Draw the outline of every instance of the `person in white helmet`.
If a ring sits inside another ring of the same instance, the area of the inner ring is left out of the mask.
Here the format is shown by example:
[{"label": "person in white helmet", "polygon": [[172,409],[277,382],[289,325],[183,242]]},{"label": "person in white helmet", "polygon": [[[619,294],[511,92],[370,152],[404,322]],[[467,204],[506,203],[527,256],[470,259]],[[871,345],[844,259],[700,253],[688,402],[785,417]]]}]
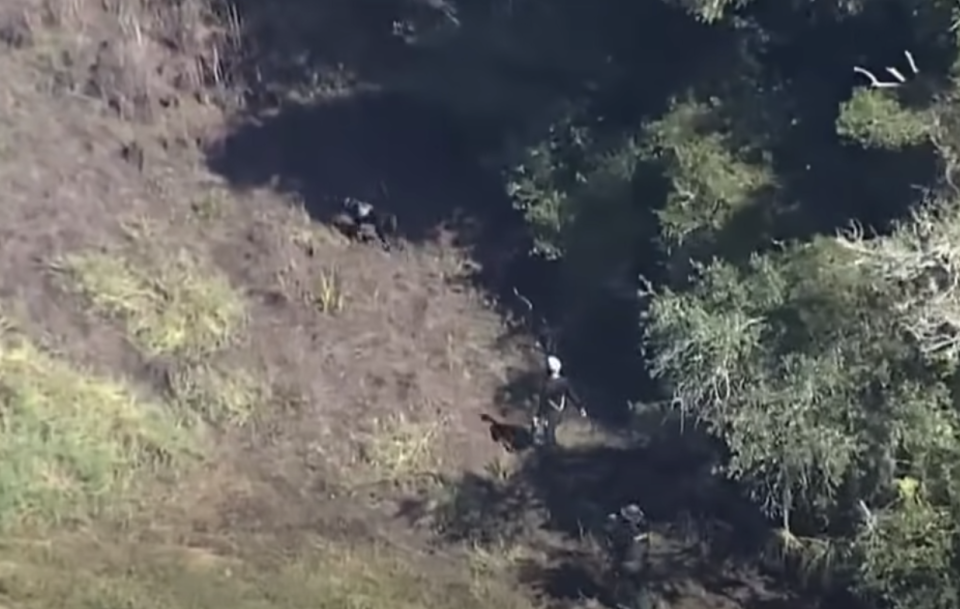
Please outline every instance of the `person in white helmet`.
[{"label": "person in white helmet", "polygon": [[391,250],[390,239],[396,236],[397,230],[397,219],[395,215],[376,208],[371,203],[351,197],[346,197],[343,202],[344,212],[337,214],[333,220],[333,224],[352,239],[363,241],[379,240],[384,249]]},{"label": "person in white helmet", "polygon": [[572,401],[579,410],[581,416],[587,416],[581,402],[574,392],[567,378],[562,375],[562,363],[558,357],[551,355],[547,357],[547,374],[541,386],[537,409],[533,419],[532,431],[534,439],[537,444],[552,446],[556,444],[556,428],[560,422],[568,404]]}]

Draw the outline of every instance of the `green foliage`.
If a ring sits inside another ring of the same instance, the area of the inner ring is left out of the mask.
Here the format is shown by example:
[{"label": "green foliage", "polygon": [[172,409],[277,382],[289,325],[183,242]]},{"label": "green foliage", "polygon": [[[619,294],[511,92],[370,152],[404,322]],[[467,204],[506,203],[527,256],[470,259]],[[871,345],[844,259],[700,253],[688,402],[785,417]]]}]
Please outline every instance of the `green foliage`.
[{"label": "green foliage", "polygon": [[[854,578],[860,588],[872,597],[888,603],[893,609],[924,608],[946,609],[956,607],[960,601],[960,590],[957,585],[955,566],[957,531],[956,512],[931,504],[926,492],[920,484],[911,484],[913,491],[900,492],[894,503],[879,515],[876,529],[860,536],[853,545],[860,563]],[[906,478],[900,482],[917,482],[911,478]]]},{"label": "green foliage", "polygon": [[0,459],[0,529],[7,531],[19,525],[47,525],[63,520],[81,521],[128,499],[146,474],[171,464],[187,464],[198,449],[199,434],[183,425],[174,411],[163,404],[141,398],[127,383],[94,375],[44,351],[15,328],[8,318],[0,316]]},{"label": "green foliage", "polygon": [[749,0],[674,0],[677,4],[683,8],[697,19],[706,23],[715,23],[721,20],[730,12],[749,3]]},{"label": "green foliage", "polygon": [[865,146],[885,148],[901,148],[923,142],[927,137],[932,126],[932,119],[928,113],[904,109],[895,98],[885,90],[860,88],[856,90],[851,98],[840,106],[840,114],[837,120],[837,130],[839,135],[856,141]]},{"label": "green foliage", "polygon": [[[715,24],[728,19],[735,19],[736,11],[741,10],[751,4],[753,0],[666,0],[680,6],[698,20],[706,23]],[[840,16],[854,14],[862,11],[866,0],[828,0],[822,3],[821,10],[834,13]],[[809,2],[797,3],[799,10],[809,7]]]},{"label": "green foliage", "polygon": [[[935,508],[908,512],[896,506],[881,512],[877,528],[868,536],[849,540],[858,551],[848,554],[863,593],[883,596],[902,606],[940,607],[944,604],[911,604],[912,599],[956,594],[939,576],[952,558],[952,531],[942,513],[955,497],[954,463],[960,462],[960,422],[945,370],[925,358],[904,328],[901,315],[902,288],[863,270],[850,249],[824,238],[808,245],[794,245],[772,254],[756,256],[742,269],[720,261],[699,267],[694,287],[686,292],[664,290],[653,296],[646,336],[656,352],[652,362],[654,374],[671,388],[676,405],[724,441],[732,452],[726,475],[747,485],[765,512],[782,520],[784,530],[790,532],[794,512],[823,527],[806,532],[822,536],[829,530],[842,539],[856,532],[835,527],[858,501],[888,502],[898,474],[905,472],[937,491]],[[928,540],[909,533],[909,525],[934,537]],[[915,563],[890,562],[902,552]]]},{"label": "green foliage", "polygon": [[832,249],[822,245],[753,259],[745,271],[720,262],[701,268],[694,290],[683,294],[666,291],[653,301],[648,337],[659,349],[653,372],[672,386],[679,405],[727,441],[733,452],[728,474],[751,481],[759,500],[771,514],[788,519],[795,499],[814,505],[829,502],[857,462],[859,445],[854,429],[860,416],[849,404],[855,403],[871,364],[862,357],[870,338],[883,335],[887,328],[870,328],[877,318],[867,315],[862,326],[835,323],[848,314],[856,315],[864,300],[858,293],[856,279],[835,266]]},{"label": "green foliage", "polygon": [[578,111],[573,105],[564,105],[558,109],[559,118],[547,124],[544,133],[533,135],[534,144],[527,146],[516,144],[506,156],[506,188],[515,205],[525,216],[533,236],[537,253],[552,258],[560,258],[565,252],[567,234],[575,224],[578,208],[576,193],[587,181],[586,173],[590,172],[595,160],[590,157],[595,145],[592,130],[578,120]]},{"label": "green foliage", "polygon": [[689,100],[675,103],[663,117],[646,125],[645,134],[649,156],[659,161],[672,188],[665,204],[658,212],[662,236],[668,249],[689,247],[693,241],[709,241],[729,223],[733,217],[755,201],[758,194],[774,185],[774,177],[766,165],[751,158],[751,151],[735,145],[718,116],[718,103],[715,99],[707,103]]},{"label": "green foliage", "polygon": [[946,362],[954,367],[960,361],[960,256],[960,201],[947,198],[922,206],[912,212],[908,221],[898,223],[888,238],[864,239],[861,231],[853,231],[840,237],[838,241],[853,257],[857,266],[879,291],[884,289],[897,294],[895,306],[896,318],[903,332],[910,336],[927,357]]},{"label": "green foliage", "polygon": [[594,155],[595,160],[581,183],[567,199],[572,221],[564,240],[569,265],[581,285],[586,278],[592,278],[595,282],[615,279],[614,275],[621,269],[625,261],[631,260],[637,243],[642,236],[652,234],[641,210],[642,201],[635,200],[633,180],[642,158],[641,148],[634,137],[627,135],[622,143]]},{"label": "green foliage", "polygon": [[604,138],[600,129],[577,120],[576,113],[568,107],[567,113],[547,128],[545,137],[530,147],[522,148],[510,157],[514,162],[507,172],[507,190],[515,205],[526,217],[536,253],[551,259],[563,259],[571,292],[578,294],[578,304],[582,304],[598,286],[608,285],[621,279],[625,265],[629,263],[642,236],[654,234],[634,193],[634,178],[643,159],[644,149],[630,132],[614,138]]},{"label": "green foliage", "polygon": [[[747,490],[777,526],[783,556],[834,583],[850,584],[859,595],[896,608],[935,609],[957,605],[956,531],[960,422],[956,401],[960,330],[960,255],[960,213],[953,180],[957,161],[956,85],[951,78],[957,47],[949,28],[955,8],[948,2],[829,0],[764,7],[747,0],[664,0],[678,9],[665,18],[699,23],[687,39],[689,62],[667,43],[634,44],[622,36],[617,22],[638,23],[635,3],[610,1],[599,8],[551,8],[534,1],[509,14],[494,47],[499,56],[561,83],[548,104],[524,104],[529,112],[505,157],[507,191],[526,218],[538,253],[563,261],[582,297],[591,297],[610,275],[640,267],[662,280],[647,293],[643,345],[654,377],[686,419],[698,423],[730,450],[724,473]],[[845,100],[856,64],[878,71],[902,53],[907,40],[921,70],[900,90],[857,89]],[[857,215],[865,224],[888,228],[885,235],[813,235],[808,232]],[[872,194],[889,186],[931,193],[932,204],[907,213],[917,202],[893,188],[881,206]],[[920,183],[922,152],[939,152],[934,183]],[[480,77],[471,86],[528,101],[527,88],[501,89]],[[638,59],[652,50],[677,61],[668,68]],[[898,489],[909,478],[921,489],[907,500]],[[894,206],[906,220],[890,222]],[[772,238],[798,238],[783,246]]]}]

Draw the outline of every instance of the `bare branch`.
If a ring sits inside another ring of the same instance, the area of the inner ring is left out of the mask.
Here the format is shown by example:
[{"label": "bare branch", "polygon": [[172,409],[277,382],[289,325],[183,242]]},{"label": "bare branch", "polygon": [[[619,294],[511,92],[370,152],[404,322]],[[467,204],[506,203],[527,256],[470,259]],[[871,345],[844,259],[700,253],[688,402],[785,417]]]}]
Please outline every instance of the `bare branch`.
[{"label": "bare branch", "polygon": [[876,515],[873,513],[862,499],[858,499],[857,504],[857,508],[862,523],[868,532],[872,532],[876,529],[877,520]]},{"label": "bare branch", "polygon": [[909,63],[911,69],[914,74],[919,74],[919,70],[915,61],[910,51],[906,50],[905,49],[904,53]]},{"label": "bare branch", "polygon": [[514,295],[524,304],[528,311],[528,319],[529,329],[533,332],[536,342],[545,355],[553,355],[557,347],[556,332],[548,323],[544,317],[536,315],[532,301],[528,298],[522,295],[515,286],[513,290]]},{"label": "bare branch", "polygon": [[527,298],[520,293],[516,287],[513,287],[513,292],[516,297],[527,307],[529,313],[532,314],[534,310],[532,302]]},{"label": "bare branch", "polygon": [[[907,83],[908,79],[904,76],[902,72],[895,67],[885,67],[886,72],[890,74],[895,80],[891,81],[882,81],[871,72],[863,67],[857,66],[853,68],[854,72],[865,76],[869,79],[871,88],[895,88]],[[903,51],[906,57],[911,70],[914,75],[919,74],[919,70],[915,61],[912,55],[909,51]]]},{"label": "bare branch", "polygon": [[853,71],[865,75],[870,81],[870,85],[875,88],[890,88],[899,86],[900,83],[880,81],[878,78],[869,71],[862,67],[856,66]]},{"label": "bare branch", "polygon": [[886,69],[888,73],[889,73],[901,83],[906,83],[906,78],[896,68],[892,67],[887,67]]}]

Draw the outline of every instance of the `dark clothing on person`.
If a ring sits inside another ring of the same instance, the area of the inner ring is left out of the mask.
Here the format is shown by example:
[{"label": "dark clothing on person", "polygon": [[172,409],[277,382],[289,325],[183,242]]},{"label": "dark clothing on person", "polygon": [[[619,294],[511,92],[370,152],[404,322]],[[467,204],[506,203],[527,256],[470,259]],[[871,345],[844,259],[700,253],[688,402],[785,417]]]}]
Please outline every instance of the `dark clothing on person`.
[{"label": "dark clothing on person", "polygon": [[379,237],[378,215],[371,204],[356,200],[350,200],[348,207],[351,217],[361,232],[365,230],[374,232]]},{"label": "dark clothing on person", "polygon": [[648,567],[649,555],[649,529],[645,516],[635,505],[610,515],[609,532],[614,572],[617,603],[625,607],[642,607],[649,604],[648,592],[644,586]]},{"label": "dark clothing on person", "polygon": [[548,376],[543,382],[541,386],[537,414],[540,416],[547,416],[547,413],[552,411],[561,412],[565,410],[567,403],[570,398],[571,391],[569,382],[564,376]]},{"label": "dark clothing on person", "polygon": [[545,379],[541,386],[537,408],[534,419],[534,436],[538,443],[551,446],[556,444],[556,428],[560,423],[568,405],[573,402],[576,407],[582,409],[581,405],[569,382],[565,377],[549,375]]},{"label": "dark clothing on person", "polygon": [[345,202],[346,208],[354,224],[357,237],[364,241],[378,239],[383,247],[388,250],[390,249],[389,237],[397,231],[397,218],[392,214],[379,211],[371,204],[357,199],[349,198]]},{"label": "dark clothing on person", "polygon": [[554,446],[557,444],[556,431],[561,419],[561,412],[551,409],[542,416],[538,415],[534,417],[532,434],[534,439],[534,443],[543,446]]}]

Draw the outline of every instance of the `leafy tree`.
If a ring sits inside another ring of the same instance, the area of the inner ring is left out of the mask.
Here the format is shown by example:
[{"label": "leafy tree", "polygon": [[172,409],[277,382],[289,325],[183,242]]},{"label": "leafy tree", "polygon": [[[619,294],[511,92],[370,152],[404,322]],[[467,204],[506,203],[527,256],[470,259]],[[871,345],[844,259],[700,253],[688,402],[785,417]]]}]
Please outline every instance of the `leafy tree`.
[{"label": "leafy tree", "polygon": [[[770,5],[742,0],[666,0],[660,7],[617,0],[568,7],[531,0],[496,14],[461,13],[463,35],[450,49],[492,69],[449,91],[504,114],[521,107],[499,161],[508,193],[527,220],[537,253],[562,261],[579,298],[592,298],[612,281],[630,279],[641,268],[653,281],[645,294],[642,326],[651,372],[680,414],[723,442],[730,454],[723,473],[743,486],[774,523],[781,548],[868,599],[898,608],[933,609],[957,606],[960,577],[957,530],[960,454],[960,414],[956,404],[960,344],[960,193],[953,180],[960,157],[960,130],[954,0],[874,2],[838,0]],[[855,62],[883,65],[915,42],[921,70],[899,89],[855,87]],[[685,50],[654,35],[668,24],[682,29]],[[917,159],[924,165],[923,181],[906,171]],[[839,224],[851,220],[857,228],[836,233]],[[876,212],[881,197],[893,211]]]}]

